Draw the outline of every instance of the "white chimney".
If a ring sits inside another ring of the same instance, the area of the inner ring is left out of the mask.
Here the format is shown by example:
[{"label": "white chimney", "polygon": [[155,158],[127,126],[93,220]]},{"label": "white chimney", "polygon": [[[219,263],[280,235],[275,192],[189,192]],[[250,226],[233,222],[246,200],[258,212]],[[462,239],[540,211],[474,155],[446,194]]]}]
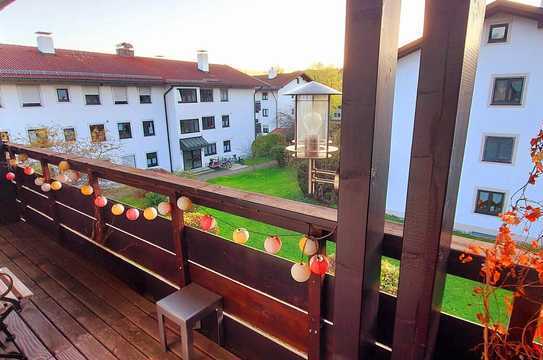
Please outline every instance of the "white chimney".
[{"label": "white chimney", "polygon": [[276,68],[272,66],[272,68],[271,66],[268,72],[268,79],[272,79],[276,78],[278,74],[277,75],[277,70]]},{"label": "white chimney", "polygon": [[53,39],[50,32],[46,32],[38,31],[37,33],[36,31],[37,39],[37,47],[40,52],[46,54],[55,54]]},{"label": "white chimney", "polygon": [[197,53],[197,64],[198,70],[205,72],[209,72],[208,52],[205,50],[198,50]]}]

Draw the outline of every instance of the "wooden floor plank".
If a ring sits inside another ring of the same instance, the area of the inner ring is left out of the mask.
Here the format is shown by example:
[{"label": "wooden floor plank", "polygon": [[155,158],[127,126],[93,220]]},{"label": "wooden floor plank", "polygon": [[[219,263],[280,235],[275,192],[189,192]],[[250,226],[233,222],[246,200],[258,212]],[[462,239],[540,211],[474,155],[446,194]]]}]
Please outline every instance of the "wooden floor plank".
[{"label": "wooden floor plank", "polygon": [[[70,275],[89,288],[100,298],[109,302],[109,304],[155,339],[159,340],[155,304],[144,298],[102,269],[82,259],[53,241],[42,242],[40,250],[44,255],[61,268],[70,268]],[[238,358],[199,333],[195,331],[194,338],[197,356],[201,356],[199,350],[213,358],[234,360]],[[177,327],[168,322],[167,334],[170,348],[177,356],[182,356],[181,344]],[[61,254],[62,256],[51,256],[54,254]],[[119,293],[119,288],[124,290]]]},{"label": "wooden floor plank", "polygon": [[[70,269],[70,274],[95,292],[102,299],[110,301],[110,304],[156,339],[158,339],[156,305],[128,287],[122,281],[100,267],[85,260],[66,249],[54,241],[48,241],[43,243],[41,250],[47,250],[45,255],[60,254],[55,257],[45,256],[61,267]],[[195,330],[194,335],[195,347],[212,358],[234,360],[238,358]],[[170,347],[176,354],[181,355],[181,346],[177,328],[174,324],[168,322],[168,336]],[[38,234],[39,238],[48,236],[44,234]],[[23,233],[27,231],[36,231],[32,229],[24,229]]]},{"label": "wooden floor plank", "polygon": [[[96,349],[95,355],[88,359],[111,358],[104,349],[100,349],[100,345],[102,345],[114,354],[118,359],[131,359],[142,360],[147,358],[144,355],[125,339],[102,320],[87,308],[53,280],[47,276],[33,263],[27,258],[23,256],[17,256],[14,263],[25,270],[26,274],[35,280],[39,280],[39,288],[54,300],[78,325],[86,330],[96,340],[92,340],[91,336],[78,337],[76,343],[83,346],[85,342],[89,345],[88,350]],[[44,311],[49,311],[45,306]],[[36,293],[36,289],[32,290]]]},{"label": "wooden floor plank", "polygon": [[59,284],[63,288],[100,318],[106,322],[116,331],[120,334],[140,351],[150,358],[177,359],[179,358],[170,352],[164,353],[161,348],[159,342],[144,331],[127,318],[112,307],[105,301],[96,296],[91,290],[87,288],[62,269],[50,261],[57,254],[51,254],[48,256],[42,252],[44,241],[36,242],[36,238],[20,236],[17,234],[11,234],[8,238],[8,242],[10,242],[24,253],[31,261],[35,261],[38,268]]}]

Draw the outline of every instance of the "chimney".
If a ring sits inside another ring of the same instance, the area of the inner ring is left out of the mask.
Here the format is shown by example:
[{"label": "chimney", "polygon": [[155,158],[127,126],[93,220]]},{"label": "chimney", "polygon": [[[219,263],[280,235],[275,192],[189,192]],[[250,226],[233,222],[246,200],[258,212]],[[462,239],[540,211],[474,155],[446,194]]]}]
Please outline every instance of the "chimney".
[{"label": "chimney", "polygon": [[45,32],[39,31],[35,33],[37,36],[37,47],[40,52],[44,54],[55,54],[55,51],[53,42],[53,38],[51,37],[52,33],[48,32]]},{"label": "chimney", "polygon": [[272,68],[271,66],[268,72],[268,79],[273,79],[277,77],[277,72],[276,68],[272,66]]},{"label": "chimney", "polygon": [[197,64],[198,70],[205,72],[209,72],[208,52],[205,50],[198,50],[197,53]]},{"label": "chimney", "polygon": [[122,43],[116,45],[116,51],[117,55],[122,56],[129,57],[133,57],[134,55],[134,48],[132,44],[126,42],[122,42]]}]

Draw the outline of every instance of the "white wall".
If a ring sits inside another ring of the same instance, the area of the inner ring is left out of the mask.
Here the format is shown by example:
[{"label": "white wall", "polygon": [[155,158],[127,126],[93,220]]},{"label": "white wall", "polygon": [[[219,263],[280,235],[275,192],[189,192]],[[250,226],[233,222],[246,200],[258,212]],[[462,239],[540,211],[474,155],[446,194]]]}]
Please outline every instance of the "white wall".
[{"label": "white wall", "polygon": [[[543,30],[538,29],[535,22],[523,18],[502,16],[488,19],[485,23],[475,85],[455,220],[455,227],[460,230],[487,233],[494,233],[499,225],[498,217],[474,213],[476,189],[504,191],[507,198],[527,180],[527,175],[531,168],[529,152],[529,140],[536,135],[540,126],[543,112],[543,45]],[[387,202],[387,213],[404,216],[408,173],[414,117],[420,53],[416,52],[399,60],[397,72],[392,134],[391,155]],[[527,76],[524,91],[523,106],[490,106],[494,76],[502,76],[519,75]],[[484,135],[498,135],[517,136],[517,141],[512,164],[489,163],[481,161]],[[510,22],[510,40],[506,43],[487,44],[489,24]],[[542,187],[538,186],[532,193],[540,200]]]},{"label": "white wall", "polygon": [[[183,156],[178,139],[201,136],[210,143],[217,142],[217,154],[206,158],[202,148],[202,163],[205,168],[209,162],[209,158],[215,158],[239,156],[246,157],[250,154],[250,147],[254,138],[254,112],[253,101],[254,89],[229,89],[229,102],[220,102],[220,89],[214,89],[214,102],[200,102],[200,95],[197,87],[198,103],[179,103],[180,98],[179,87],[175,87],[167,96],[173,166],[175,170],[183,170]],[[186,119],[198,119],[200,132],[181,135],[180,120]],[[201,119],[206,116],[215,116],[215,129],[203,130]],[[222,115],[230,115],[230,127],[222,128]],[[223,140],[231,140],[231,151],[226,153],[223,150]]]},{"label": "white wall", "polygon": [[[8,131],[12,140],[28,141],[27,130],[32,128],[47,127],[63,128],[68,127],[75,127],[77,139],[90,140],[90,133],[89,124],[104,124],[107,132],[107,139],[119,142],[121,146],[120,155],[135,155],[137,167],[147,167],[146,152],[158,152],[159,167],[168,168],[168,155],[165,143],[166,134],[164,118],[164,109],[162,95],[164,91],[162,87],[152,87],[152,104],[140,104],[138,88],[134,87],[127,87],[128,104],[114,105],[110,86],[100,86],[100,95],[101,105],[86,105],[82,87],[78,85],[57,84],[40,85],[41,107],[22,107],[18,93],[17,84],[1,83],[0,88],[0,131]],[[120,122],[131,122],[132,139],[119,140],[117,125]],[[156,136],[144,137],[142,124],[143,120],[154,120]],[[56,88],[68,88],[71,102],[58,102]]]}]

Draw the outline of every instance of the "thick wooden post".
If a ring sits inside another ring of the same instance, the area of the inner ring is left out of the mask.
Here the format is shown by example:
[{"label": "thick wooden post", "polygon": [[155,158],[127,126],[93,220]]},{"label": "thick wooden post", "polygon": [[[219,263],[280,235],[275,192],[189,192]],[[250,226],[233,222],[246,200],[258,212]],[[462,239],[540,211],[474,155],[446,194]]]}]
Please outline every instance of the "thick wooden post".
[{"label": "thick wooden post", "polygon": [[171,207],[171,214],[172,238],[176,254],[176,262],[177,270],[179,275],[178,284],[182,288],[190,282],[190,276],[188,266],[189,266],[186,254],[186,247],[183,241],[184,225],[184,217],[183,212],[177,205],[177,199],[182,195],[178,192],[174,192],[169,196]]},{"label": "thick wooden post", "polygon": [[95,219],[93,231],[93,240],[100,244],[105,244],[104,232],[105,234],[105,225],[104,208],[100,208],[94,204],[94,200],[101,195],[101,189],[99,183],[99,179],[92,171],[88,171],[87,175],[89,184],[93,189],[93,193],[91,198],[93,202],[93,206],[94,210],[93,215]]},{"label": "thick wooden post", "polygon": [[19,213],[16,198],[16,186],[5,178],[6,173],[10,171],[15,172],[15,169],[10,169],[6,155],[8,150],[6,145],[0,140],[0,223],[11,223],[19,221]]},{"label": "thick wooden post", "polygon": [[400,0],[347,0],[345,50],[341,137],[340,181],[338,217],[334,319],[334,351],[336,359],[351,359],[369,358],[376,337],[382,240],[384,233],[384,221],[391,132],[400,12]]},{"label": "thick wooden post", "polygon": [[422,47],[411,158],[400,273],[400,277],[393,346],[392,359],[432,359],[439,320],[439,316],[445,280],[447,260],[451,243],[454,217],[466,137],[482,28],[485,10],[485,0],[426,0],[424,39]]}]

